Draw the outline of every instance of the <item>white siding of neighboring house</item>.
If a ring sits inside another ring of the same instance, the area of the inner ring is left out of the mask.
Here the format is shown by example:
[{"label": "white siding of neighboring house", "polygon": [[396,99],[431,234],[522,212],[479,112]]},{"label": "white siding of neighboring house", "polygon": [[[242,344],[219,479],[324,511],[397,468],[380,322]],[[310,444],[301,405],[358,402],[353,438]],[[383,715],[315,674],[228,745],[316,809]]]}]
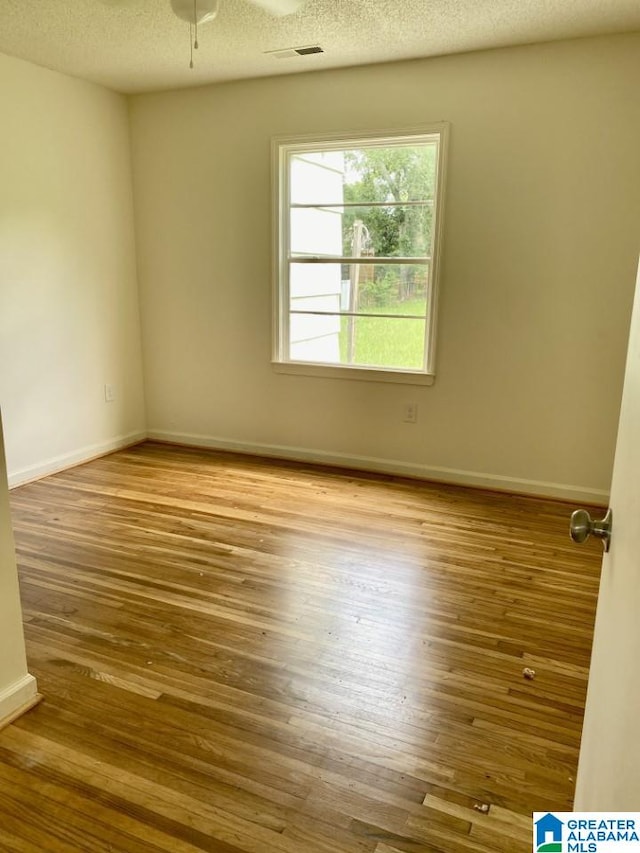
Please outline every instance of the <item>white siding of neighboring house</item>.
[{"label": "white siding of neighboring house", "polygon": [[[343,183],[344,165],[342,152],[306,153],[291,159],[291,202],[311,204],[340,204],[343,200]],[[342,254],[342,212],[340,208],[331,210],[304,208],[291,210],[290,235],[291,252],[305,255],[334,256]],[[290,271],[290,305],[292,309],[335,311],[340,310],[341,284],[341,264],[330,265],[292,264]],[[310,315],[292,315],[290,319],[290,356],[291,360],[333,363],[340,362],[339,340],[340,330],[340,317],[329,317]]]}]

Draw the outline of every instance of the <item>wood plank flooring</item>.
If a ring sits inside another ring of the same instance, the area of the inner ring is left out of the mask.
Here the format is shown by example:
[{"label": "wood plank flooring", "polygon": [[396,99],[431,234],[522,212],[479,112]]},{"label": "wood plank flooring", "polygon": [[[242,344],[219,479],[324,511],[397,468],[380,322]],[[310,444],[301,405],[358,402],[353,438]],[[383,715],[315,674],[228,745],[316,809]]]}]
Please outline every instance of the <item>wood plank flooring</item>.
[{"label": "wood plank flooring", "polygon": [[[552,502],[147,443],[15,490],[11,494],[30,668],[46,701],[0,733],[0,850],[18,853],[195,853],[416,853],[517,853],[531,849],[531,811],[571,807],[601,558],[601,544],[573,547],[567,534],[570,506]],[[523,667],[535,669],[534,680],[523,679]]]}]

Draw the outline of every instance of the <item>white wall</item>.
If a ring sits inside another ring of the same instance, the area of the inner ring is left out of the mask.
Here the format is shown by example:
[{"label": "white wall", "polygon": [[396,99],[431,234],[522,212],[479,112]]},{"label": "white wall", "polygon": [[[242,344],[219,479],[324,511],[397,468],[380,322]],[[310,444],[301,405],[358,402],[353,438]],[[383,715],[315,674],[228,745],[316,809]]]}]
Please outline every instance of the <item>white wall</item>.
[{"label": "white wall", "polygon": [[[346,461],[364,456],[372,466],[535,491],[598,498],[609,488],[638,243],[640,183],[637,155],[640,136],[640,35],[629,35],[510,49],[420,61],[242,82],[133,98],[132,135],[148,420],[151,433],[161,437],[298,455]],[[270,139],[272,135],[404,126],[441,120],[451,121],[437,374],[435,386],[423,388],[275,374],[270,366]],[[402,403],[416,400],[420,417],[416,425],[402,423]]]},{"label": "white wall", "polygon": [[34,699],[37,691],[35,679],[28,674],[26,661],[18,583],[9,507],[4,448],[2,437],[2,425],[0,421],[0,650],[0,723]]},{"label": "white wall", "polygon": [[[140,435],[145,429],[142,380],[127,103],[124,98],[97,87],[0,54],[0,102],[2,106],[2,133],[0,137],[0,398],[4,416],[7,457],[11,482],[18,482],[115,447]],[[114,385],[116,401],[104,403],[104,383]]]}]

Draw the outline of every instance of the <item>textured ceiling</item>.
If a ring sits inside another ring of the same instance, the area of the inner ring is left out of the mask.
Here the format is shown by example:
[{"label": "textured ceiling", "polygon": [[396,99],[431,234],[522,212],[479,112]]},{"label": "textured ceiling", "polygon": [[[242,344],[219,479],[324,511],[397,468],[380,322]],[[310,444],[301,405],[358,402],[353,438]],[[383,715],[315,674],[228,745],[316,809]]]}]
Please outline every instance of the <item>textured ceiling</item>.
[{"label": "textured ceiling", "polygon": [[[124,92],[135,92],[175,88],[212,82],[452,53],[487,48],[640,29],[640,0],[308,0],[296,14],[276,19],[245,0],[221,0],[218,18],[202,27],[194,71],[189,69],[189,27],[172,13],[168,0],[0,0],[0,51]],[[323,46],[325,54],[277,60],[264,52],[317,43]]]}]

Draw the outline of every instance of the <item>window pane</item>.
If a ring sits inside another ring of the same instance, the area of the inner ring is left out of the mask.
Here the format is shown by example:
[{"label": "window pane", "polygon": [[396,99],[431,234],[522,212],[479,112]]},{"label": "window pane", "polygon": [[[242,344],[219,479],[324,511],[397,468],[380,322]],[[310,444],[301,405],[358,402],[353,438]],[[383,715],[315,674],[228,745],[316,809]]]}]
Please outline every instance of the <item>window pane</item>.
[{"label": "window pane", "polygon": [[426,320],[417,318],[413,319],[378,317],[348,317],[337,315],[324,316],[301,314],[290,315],[290,336],[289,359],[304,362],[364,366],[374,368],[390,368],[414,370],[424,369],[424,356]]},{"label": "window pane", "polygon": [[325,152],[308,152],[292,155],[290,159],[290,202],[299,204],[338,203],[343,202],[343,189],[345,176],[344,155],[343,151],[329,151]]},{"label": "window pane", "polygon": [[414,264],[378,264],[300,263],[291,262],[290,267],[289,291],[290,295],[289,310],[306,311],[342,311],[425,316],[428,285],[429,266]]},{"label": "window pane", "polygon": [[317,208],[292,208],[290,216],[290,251],[292,255],[321,256],[341,256],[343,252],[343,217],[341,209],[333,208]]},{"label": "window pane", "polygon": [[413,145],[363,146],[352,149],[304,152],[291,155],[289,162],[290,202],[296,204],[331,205],[344,203],[427,201],[434,199],[437,152],[437,141],[432,141]]},{"label": "window pane", "polygon": [[433,212],[430,204],[421,205],[343,207],[338,205],[306,208],[292,208],[290,212],[291,255],[327,255],[357,257],[367,256],[380,257],[429,257],[432,252],[432,232]]},{"label": "window pane", "polygon": [[435,182],[437,143],[431,142],[409,146],[369,147],[344,151],[344,167],[345,171],[344,186],[344,202],[388,202],[423,201],[433,199]]},{"label": "window pane", "polygon": [[292,314],[290,318],[289,332],[290,336],[289,359],[296,361],[303,361],[319,363],[340,364],[341,319],[339,315],[320,316],[316,315]]}]

